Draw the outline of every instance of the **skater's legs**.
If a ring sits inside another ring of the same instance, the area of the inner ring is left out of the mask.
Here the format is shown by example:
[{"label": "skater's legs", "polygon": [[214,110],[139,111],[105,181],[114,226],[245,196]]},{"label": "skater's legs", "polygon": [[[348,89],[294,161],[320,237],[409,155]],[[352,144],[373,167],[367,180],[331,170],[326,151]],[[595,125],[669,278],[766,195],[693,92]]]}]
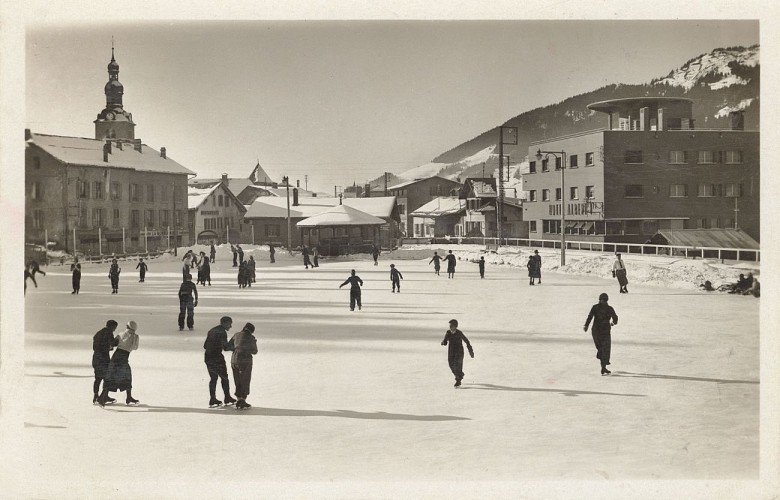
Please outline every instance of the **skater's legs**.
[{"label": "skater's legs", "polygon": [[184,327],[184,323],[186,312],[187,305],[186,301],[180,301],[180,312],[178,316],[178,324],[179,328],[183,328]]},{"label": "skater's legs", "polygon": [[187,318],[187,325],[190,329],[194,327],[194,302],[189,300],[186,302]]}]

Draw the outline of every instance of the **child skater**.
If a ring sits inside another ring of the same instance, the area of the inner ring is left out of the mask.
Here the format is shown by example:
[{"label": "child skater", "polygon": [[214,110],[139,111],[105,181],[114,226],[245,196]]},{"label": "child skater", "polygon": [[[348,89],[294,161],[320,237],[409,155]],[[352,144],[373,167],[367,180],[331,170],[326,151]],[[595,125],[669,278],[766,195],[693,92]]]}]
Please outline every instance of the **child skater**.
[{"label": "child skater", "polygon": [[455,377],[455,387],[461,386],[461,381],[465,375],[462,370],[464,355],[463,342],[465,342],[471,358],[474,358],[474,351],[469,341],[463,333],[458,328],[458,321],[452,318],[449,322],[449,329],[446,333],[441,345],[449,345],[448,350],[448,362],[451,370]]},{"label": "child skater", "polygon": [[143,258],[140,258],[138,263],[135,269],[139,269],[139,282],[144,282],[145,280],[145,275],[148,268],[148,265],[144,262]]},{"label": "child skater", "polygon": [[403,278],[402,274],[396,269],[394,264],[390,264],[391,271],[390,272],[390,277],[392,284],[392,293],[395,293],[397,288],[398,293],[400,293],[400,282]]}]

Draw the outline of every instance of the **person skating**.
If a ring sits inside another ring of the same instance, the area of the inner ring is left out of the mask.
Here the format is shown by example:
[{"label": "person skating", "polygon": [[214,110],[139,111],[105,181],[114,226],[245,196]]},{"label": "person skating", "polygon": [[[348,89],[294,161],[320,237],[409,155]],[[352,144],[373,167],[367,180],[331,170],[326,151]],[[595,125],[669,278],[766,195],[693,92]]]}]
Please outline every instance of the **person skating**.
[{"label": "person skating", "polygon": [[402,274],[396,269],[394,264],[391,264],[390,267],[391,268],[390,273],[390,277],[392,285],[392,293],[396,293],[396,289],[400,294],[400,282],[403,278]]},{"label": "person skating", "polygon": [[608,375],[611,373],[606,366],[610,364],[611,346],[611,326],[618,324],[618,317],[613,308],[608,305],[609,296],[605,293],[599,294],[599,302],[592,306],[584,326],[584,331],[587,332],[589,324],[593,319],[593,324],[591,333],[597,352],[596,357],[600,360],[601,366],[601,375]]},{"label": "person skating", "polygon": [[231,341],[234,347],[233,353],[231,359],[231,366],[233,374],[235,387],[235,394],[238,399],[236,403],[236,409],[245,409],[252,408],[250,404],[245,401],[250,392],[250,388],[253,360],[252,356],[258,352],[257,341],[253,334],[255,330],[254,324],[246,323],[243,329],[232,337]]},{"label": "person skating", "polygon": [[126,325],[127,329],[117,337],[117,348],[111,358],[104,383],[102,392],[98,399],[98,403],[101,407],[108,403],[111,398],[107,397],[109,392],[126,391],[126,405],[138,404],[140,402],[132,397],[132,372],[129,362],[129,356],[132,351],[138,349],[139,343],[139,338],[137,334],[137,326],[136,322],[131,320]]},{"label": "person skating", "polygon": [[145,275],[148,268],[148,265],[144,262],[143,258],[140,258],[138,263],[135,269],[139,269],[139,282],[144,282],[145,280]]},{"label": "person skating", "polygon": [[212,407],[220,406],[223,402],[216,398],[216,392],[217,380],[220,379],[222,388],[224,394],[224,404],[229,405],[237,402],[230,395],[229,379],[223,354],[222,351],[231,351],[235,348],[228,342],[227,333],[232,327],[232,317],[225,316],[220,319],[220,325],[209,330],[203,347],[205,351],[204,360],[210,378],[209,383],[209,389],[210,397],[209,406]]},{"label": "person skating", "polygon": [[314,268],[319,267],[319,252],[318,247],[319,246],[315,245],[312,250],[313,266]]},{"label": "person skating", "polygon": [[309,257],[310,253],[309,249],[304,245],[302,247],[303,262],[305,267],[305,269],[309,269],[309,266],[313,266],[311,262]]},{"label": "person skating", "polygon": [[237,275],[237,281],[239,288],[243,288],[247,287],[248,283],[248,275],[247,266],[246,262],[240,262]]},{"label": "person skating", "polygon": [[443,259],[447,261],[447,268],[448,278],[454,278],[456,263],[456,258],[450,249],[448,255]]},{"label": "person skating", "polygon": [[36,287],[37,287],[37,283],[35,279],[35,274],[38,273],[42,274],[45,278],[46,274],[46,273],[40,269],[39,263],[35,260],[30,261],[30,272],[34,283],[36,283]]},{"label": "person skating", "polygon": [[[93,383],[93,404],[97,404],[99,398],[101,393],[100,388],[101,383],[105,380],[110,362],[110,352],[114,347],[118,345],[119,337],[115,337],[114,333],[119,323],[113,320],[109,320],[104,328],[98,331],[93,337],[93,349],[92,364],[95,379]],[[116,400],[112,398],[107,398],[106,402],[112,403]]]},{"label": "person skating", "polygon": [[118,264],[116,259],[112,259],[112,262],[110,267],[108,276],[110,280],[112,288],[112,294],[118,294],[118,289],[119,278],[121,271],[121,269]]},{"label": "person skating", "polygon": [[210,263],[214,263],[215,261],[216,251],[214,243],[213,244],[213,240],[210,245]]},{"label": "person skating", "polygon": [[238,267],[237,258],[238,254],[235,246],[231,244],[231,250],[233,257],[233,266],[231,267]]},{"label": "person skating", "polygon": [[184,280],[187,275],[192,275],[190,270],[192,264],[195,257],[190,249],[185,254],[182,259],[182,279]]},{"label": "person skating", "polygon": [[270,263],[275,263],[275,249],[273,244],[271,243],[269,243],[269,249]]},{"label": "person skating", "polygon": [[613,264],[613,277],[617,277],[620,287],[620,293],[628,293],[627,286],[628,283],[626,269],[625,265],[621,258],[621,254],[616,252],[616,260]]},{"label": "person skating", "polygon": [[538,280],[538,284],[541,284],[541,275],[542,261],[541,257],[538,252],[538,250],[534,250],[534,254],[533,257],[536,262],[536,269],[538,276],[537,275]]},{"label": "person skating", "polygon": [[378,264],[378,257],[381,253],[379,248],[375,243],[372,247],[372,251],[371,253],[374,263],[375,266],[379,265]]},{"label": "person skating", "polygon": [[238,254],[238,257],[239,263],[244,262],[244,254],[243,250],[240,246],[240,244],[236,244],[236,250]]},{"label": "person skating", "polygon": [[256,283],[256,262],[253,257],[250,254],[249,259],[247,262],[249,275],[250,285],[251,287],[251,283]]},{"label": "person skating", "polygon": [[356,275],[356,272],[353,268],[351,271],[351,276],[346,279],[339,287],[340,288],[349,283],[351,285],[350,292],[350,310],[354,312],[355,305],[357,304],[359,310],[362,309],[361,292],[361,287],[363,283],[362,279]]},{"label": "person skating", "polygon": [[196,286],[191,280],[191,275],[187,274],[184,279],[178,292],[178,295],[180,303],[180,312],[178,316],[178,321],[179,331],[183,331],[185,323],[185,314],[186,316],[186,323],[189,330],[192,331],[194,327],[194,309],[198,304],[198,294]]},{"label": "person skating", "polygon": [[480,277],[482,279],[484,279],[485,273],[485,263],[484,256],[481,256],[479,261],[478,262]]},{"label": "person skating", "polygon": [[529,255],[527,265],[529,281],[529,285],[534,286],[534,279],[540,277],[537,260],[535,259],[533,255]]},{"label": "person skating", "polygon": [[210,273],[210,259],[206,258],[205,259],[205,255],[202,251],[203,258],[201,261],[201,265],[199,269],[199,274],[202,285],[206,285],[206,282],[208,282],[208,286],[211,286]]},{"label": "person skating", "polygon": [[452,318],[449,322],[449,329],[446,333],[441,345],[448,346],[448,364],[455,378],[455,387],[459,387],[465,375],[462,370],[464,355],[463,343],[465,343],[471,358],[474,358],[474,351],[468,339],[458,328],[458,321]]},{"label": "person skating", "polygon": [[26,289],[27,285],[26,284],[28,279],[32,279],[33,283],[37,289],[37,282],[36,282],[34,277],[30,272],[30,268],[29,264],[26,264],[24,270],[24,292],[26,295]]},{"label": "person skating", "polygon": [[440,261],[443,259],[439,256],[438,256],[437,252],[434,252],[434,256],[432,258],[429,262],[429,266],[432,261],[434,264],[434,270],[436,275],[440,275],[440,270],[441,266]]},{"label": "person skating", "polygon": [[81,275],[82,275],[81,269],[81,265],[77,258],[72,265],[71,263],[72,281],[72,285],[73,289],[72,294],[79,294],[80,288]]}]

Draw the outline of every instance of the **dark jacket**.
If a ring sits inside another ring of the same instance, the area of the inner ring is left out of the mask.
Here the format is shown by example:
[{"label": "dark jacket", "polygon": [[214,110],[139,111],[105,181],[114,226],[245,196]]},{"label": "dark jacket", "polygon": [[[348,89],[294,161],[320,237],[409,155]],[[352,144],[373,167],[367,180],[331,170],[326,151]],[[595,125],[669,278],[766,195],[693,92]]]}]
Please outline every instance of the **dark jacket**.
[{"label": "dark jacket", "polygon": [[194,294],[194,299],[197,300],[197,289],[195,284],[191,281],[184,281],[181,285],[179,290],[178,295],[180,301],[188,301],[193,300],[193,292]]},{"label": "dark jacket", "polygon": [[360,289],[360,286],[364,285],[363,284],[363,280],[356,275],[355,276],[351,276],[346,279],[340,286],[340,288],[349,283],[350,284],[352,289]]},{"label": "dark jacket", "polygon": [[234,363],[243,360],[251,359],[253,354],[257,354],[258,350],[257,345],[257,339],[250,333],[243,330],[238,332],[232,337],[231,341],[234,345],[234,349],[231,360]]},{"label": "dark jacket", "polygon": [[231,351],[235,348],[228,342],[227,336],[227,332],[223,326],[219,325],[208,331],[204,346],[206,356],[214,356],[221,355],[222,351]]},{"label": "dark jacket", "polygon": [[614,324],[618,324],[618,317],[613,308],[606,303],[600,302],[592,306],[584,326],[587,329],[592,319],[593,321],[593,333],[600,334],[610,333],[611,329],[610,318]]},{"label": "dark jacket", "polygon": [[397,268],[392,268],[390,272],[390,275],[391,281],[401,281],[399,280],[404,278]]},{"label": "dark jacket", "polygon": [[453,333],[448,329],[442,342],[443,345],[448,345],[448,352],[452,354],[463,354],[463,343],[465,342],[470,354],[473,353],[473,349],[469,341],[462,331],[458,329]]},{"label": "dark jacket", "polygon": [[115,337],[111,330],[107,326],[97,332],[93,337],[93,352],[103,354],[107,357],[109,352],[113,349],[114,346],[118,345],[118,337]]}]

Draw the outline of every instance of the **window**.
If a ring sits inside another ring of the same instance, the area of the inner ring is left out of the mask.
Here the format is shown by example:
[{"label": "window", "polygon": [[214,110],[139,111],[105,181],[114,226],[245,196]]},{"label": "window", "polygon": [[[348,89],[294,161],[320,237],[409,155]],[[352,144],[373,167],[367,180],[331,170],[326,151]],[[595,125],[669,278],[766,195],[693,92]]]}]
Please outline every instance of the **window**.
[{"label": "window", "polygon": [[717,187],[715,184],[700,183],[698,186],[697,197],[712,197],[716,196],[716,191]]},{"label": "window", "polygon": [[726,218],[724,221],[724,228],[735,228],[735,223],[733,218]]},{"label": "window", "polygon": [[89,198],[89,183],[85,181],[77,180],[77,194],[78,198],[87,199]]},{"label": "window", "polygon": [[697,220],[697,228],[702,229],[710,229],[710,219],[706,218],[700,218],[698,219]]},{"label": "window", "polygon": [[93,214],[92,227],[104,227],[105,218],[104,209],[100,208],[93,208]]},{"label": "window", "polygon": [[530,191],[529,192],[529,201],[533,202],[537,201],[536,194],[536,190],[532,190]]},{"label": "window", "polygon": [[702,164],[710,164],[714,163],[714,155],[713,151],[698,151],[698,158],[697,163]]},{"label": "window", "polygon": [[103,187],[103,183],[99,181],[95,181],[93,184],[93,198],[96,199],[104,199]]},{"label": "window", "polygon": [[676,164],[683,164],[687,163],[687,156],[685,151],[676,151],[669,151],[669,163]]},{"label": "window", "polygon": [[146,227],[154,227],[154,211],[150,209],[148,209],[144,211],[144,223]]},{"label": "window", "polygon": [[121,225],[120,210],[115,208],[113,211],[112,226],[115,227],[120,227]]},{"label": "window", "polygon": [[594,185],[590,185],[585,187],[585,195],[586,199],[593,199],[594,197]]},{"label": "window", "polygon": [[594,152],[590,152],[585,154],[586,167],[587,166],[593,166],[594,164]]},{"label": "window", "polygon": [[555,170],[560,170],[562,167],[562,159],[558,157],[556,157],[555,160]]},{"label": "window", "polygon": [[534,161],[530,161],[529,164],[529,173],[536,173],[536,162]]},{"label": "window", "polygon": [[542,192],[542,201],[550,201],[550,190],[548,189],[543,189]]},{"label": "window", "polygon": [[131,210],[131,227],[137,228],[140,224],[140,214],[139,210]]},{"label": "window", "polygon": [[728,164],[739,164],[743,162],[743,152],[740,150],[727,150],[725,151],[721,151],[721,158],[722,156],[721,162]]},{"label": "window", "polygon": [[79,212],[79,224],[78,222],[79,227],[87,227],[88,223],[88,213],[87,208],[88,207],[82,206]]},{"label": "window", "polygon": [[711,218],[710,223],[710,227],[713,228],[719,229],[721,227],[720,224],[720,219],[716,217],[717,218]]},{"label": "window", "polygon": [[624,198],[643,198],[643,185],[625,185],[624,190]]},{"label": "window", "polygon": [[161,227],[164,227],[169,225],[169,211],[167,210],[160,210],[159,213],[159,223]]},{"label": "window", "polygon": [[549,172],[548,159],[546,159],[546,158],[542,160],[542,172]]},{"label": "window", "polygon": [[265,224],[265,236],[280,236],[280,225],[278,224]]},{"label": "window", "polygon": [[223,195],[218,195],[218,206],[222,207],[223,205]]},{"label": "window", "polygon": [[399,213],[400,215],[404,215],[406,213],[406,209],[405,205],[399,204],[398,207]]},{"label": "window", "polygon": [[43,229],[44,225],[44,214],[43,210],[37,209],[33,211],[33,219],[32,217],[33,228],[38,229]]},{"label": "window", "polygon": [[212,204],[212,206],[216,206],[216,198],[215,196],[211,196]]},{"label": "window", "polygon": [[743,184],[730,183],[725,185],[725,197],[739,197],[743,196]]},{"label": "window", "polygon": [[149,202],[155,202],[154,197],[155,199],[154,192],[154,185],[152,184],[148,184],[147,187],[147,194],[146,201]]},{"label": "window", "polygon": [[110,185],[110,199],[113,200],[120,200],[121,198],[121,190],[120,183],[118,182],[111,182]]},{"label": "window", "polygon": [[162,185],[160,187],[161,201],[164,202],[168,201],[168,191],[166,186]]},{"label": "window", "polygon": [[39,182],[32,182],[30,197],[34,200],[39,200],[43,198],[43,185]]},{"label": "window", "polygon": [[578,187],[571,187],[570,190],[570,199],[573,200],[578,200],[579,198],[579,196]]},{"label": "window", "polygon": [[643,152],[640,150],[627,150],[624,154],[624,163],[629,164],[639,164],[643,163]]},{"label": "window", "polygon": [[624,235],[636,235],[641,234],[642,221],[636,220],[626,220],[624,226]]},{"label": "window", "polygon": [[578,155],[574,154],[576,155],[573,155],[569,156],[569,167],[572,168],[577,168],[578,166]]},{"label": "window", "polygon": [[537,222],[535,221],[529,221],[529,231],[532,232],[537,232]]},{"label": "window", "polygon": [[654,235],[658,230],[658,225],[657,221],[652,220],[642,221],[642,234],[647,235]]},{"label": "window", "polygon": [[182,197],[181,192],[181,186],[174,186],[173,189],[173,198],[174,202],[179,201],[181,201]]},{"label": "window", "polygon": [[561,188],[556,188],[555,191],[555,200],[560,202],[562,193]]},{"label": "window", "polygon": [[129,184],[129,200],[132,201],[137,202],[138,200],[138,185],[133,183]]},{"label": "window", "polygon": [[687,184],[671,184],[669,194],[670,197],[687,197]]}]

